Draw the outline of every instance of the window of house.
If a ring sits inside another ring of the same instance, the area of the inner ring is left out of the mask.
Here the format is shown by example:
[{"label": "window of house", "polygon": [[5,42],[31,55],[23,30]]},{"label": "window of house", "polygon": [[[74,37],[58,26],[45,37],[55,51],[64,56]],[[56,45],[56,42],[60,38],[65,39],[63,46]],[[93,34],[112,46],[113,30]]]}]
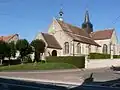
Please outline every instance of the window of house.
[{"label": "window of house", "polygon": [[108,48],[106,44],[104,44],[103,47],[103,53],[106,54],[107,54],[107,48]]},{"label": "window of house", "polygon": [[84,54],[84,43],[82,46],[82,54]]},{"label": "window of house", "polygon": [[77,45],[77,53],[80,54],[81,54],[81,46],[79,42]]},{"label": "window of house", "polygon": [[98,51],[98,46],[96,46],[96,54]]},{"label": "window of house", "polygon": [[91,53],[91,45],[88,46],[89,53]]},{"label": "window of house", "polygon": [[64,44],[64,53],[67,54],[69,53],[69,44],[70,43],[66,42]]}]

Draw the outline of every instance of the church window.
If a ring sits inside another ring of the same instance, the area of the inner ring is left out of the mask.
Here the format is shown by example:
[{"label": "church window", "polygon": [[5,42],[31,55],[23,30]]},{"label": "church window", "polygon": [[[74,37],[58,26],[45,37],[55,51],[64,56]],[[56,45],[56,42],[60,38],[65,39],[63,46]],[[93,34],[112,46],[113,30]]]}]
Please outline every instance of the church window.
[{"label": "church window", "polygon": [[79,42],[77,45],[77,53],[81,54],[81,46]]},{"label": "church window", "polygon": [[115,44],[113,44],[113,55],[115,55]]},{"label": "church window", "polygon": [[84,43],[82,46],[82,55],[84,52]]},{"label": "church window", "polygon": [[98,51],[98,46],[96,46],[96,54]]},{"label": "church window", "polygon": [[106,54],[107,54],[107,48],[108,48],[106,44],[104,44],[103,47],[103,53]]},{"label": "church window", "polygon": [[69,44],[70,43],[66,42],[64,44],[64,50],[65,54],[68,54],[69,52]]},{"label": "church window", "polygon": [[88,46],[89,53],[91,53],[91,45]]}]

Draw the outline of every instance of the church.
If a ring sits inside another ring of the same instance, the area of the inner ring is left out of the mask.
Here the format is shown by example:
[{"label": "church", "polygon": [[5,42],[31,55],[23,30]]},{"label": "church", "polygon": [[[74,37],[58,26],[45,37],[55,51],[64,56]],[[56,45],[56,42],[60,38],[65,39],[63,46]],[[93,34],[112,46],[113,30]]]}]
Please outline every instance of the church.
[{"label": "church", "polygon": [[120,54],[118,40],[116,34],[116,32],[114,28],[110,29],[100,30],[93,31],[93,25],[90,20],[89,16],[89,12],[87,10],[85,13],[84,20],[82,24],[81,23],[81,27],[72,25],[73,24],[66,23],[63,18],[63,14],[62,8],[59,13],[59,17],[57,18],[53,18],[53,20],[48,29],[48,32],[46,33],[40,32],[36,35],[35,39],[42,39],[46,44],[46,46],[44,56],[74,56],[89,55],[89,53],[101,53],[114,55],[118,55]]}]

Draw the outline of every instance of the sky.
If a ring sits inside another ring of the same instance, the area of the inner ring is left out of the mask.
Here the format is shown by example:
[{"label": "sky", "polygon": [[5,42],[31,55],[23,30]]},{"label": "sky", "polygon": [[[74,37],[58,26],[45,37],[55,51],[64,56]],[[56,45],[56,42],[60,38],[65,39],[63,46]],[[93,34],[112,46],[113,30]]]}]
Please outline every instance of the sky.
[{"label": "sky", "polygon": [[80,27],[84,20],[84,15],[86,10],[89,10],[90,20],[94,27],[94,31],[107,29],[110,28],[115,28],[118,38],[119,40],[120,38],[120,0],[0,0],[0,35],[4,35],[19,34],[21,39],[25,38],[26,39],[29,41],[31,41],[34,39],[38,32],[47,32],[49,26],[52,21],[53,17],[57,18],[62,4],[64,15],[64,21],[77,26]]}]

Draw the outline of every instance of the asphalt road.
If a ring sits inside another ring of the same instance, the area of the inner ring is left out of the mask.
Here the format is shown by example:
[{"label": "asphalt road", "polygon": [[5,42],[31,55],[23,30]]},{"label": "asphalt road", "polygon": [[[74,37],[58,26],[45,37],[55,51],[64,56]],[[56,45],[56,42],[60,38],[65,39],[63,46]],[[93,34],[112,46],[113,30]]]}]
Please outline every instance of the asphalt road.
[{"label": "asphalt road", "polygon": [[[0,90],[17,90],[15,89],[22,90],[28,90],[26,89],[33,90],[68,90],[62,86],[61,88],[60,83],[60,82],[66,84],[71,84],[70,87],[72,86],[73,83],[78,85],[74,87],[80,86],[84,81],[84,79],[88,78],[92,72],[93,74],[94,81],[107,81],[111,80],[118,79],[120,78],[120,74],[113,71],[108,68],[102,68],[100,69],[83,70],[57,70],[59,71],[54,70],[50,71],[25,71],[17,72],[19,71],[13,72],[0,72]],[[97,90],[95,89],[102,90],[115,90],[115,89],[110,88],[106,87],[102,88],[104,87],[82,86],[84,87],[81,87],[73,89],[74,90],[80,90]],[[52,82],[57,83],[55,82],[59,83],[57,84],[56,83],[55,86],[49,86],[47,83],[46,85],[42,85],[40,81],[42,81],[41,80],[49,82]],[[18,79],[17,81],[11,80],[10,79],[11,78]],[[5,78],[7,78],[5,77],[9,78],[6,80],[2,79]],[[25,80],[22,82],[18,80],[20,80]],[[28,79],[28,81],[30,80],[31,82],[26,82]],[[60,86],[60,87],[56,87],[56,86],[57,85]],[[117,88],[116,90],[118,90],[120,89]],[[47,87],[45,86],[47,85]],[[34,82],[36,83],[33,83]]]},{"label": "asphalt road", "polygon": [[98,69],[84,70],[65,70],[61,71],[63,70],[53,71],[39,71],[33,72],[35,71],[18,72],[0,72],[0,76],[14,77],[19,78],[17,77],[22,78],[32,79],[41,80],[55,81],[68,82],[79,83],[83,82],[83,80],[89,77],[92,72],[93,74],[94,81],[105,81],[112,80],[120,78],[120,74],[115,72],[116,71],[113,71],[108,68],[100,68],[102,69]]}]

